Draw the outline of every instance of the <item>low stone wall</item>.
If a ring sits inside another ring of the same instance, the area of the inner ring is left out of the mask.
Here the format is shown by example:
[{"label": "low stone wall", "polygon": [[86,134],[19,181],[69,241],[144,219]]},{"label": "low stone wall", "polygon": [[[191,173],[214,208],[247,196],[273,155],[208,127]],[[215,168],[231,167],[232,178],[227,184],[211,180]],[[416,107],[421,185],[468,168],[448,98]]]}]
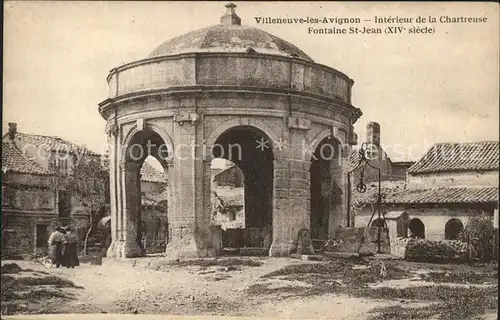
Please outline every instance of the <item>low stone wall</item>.
[{"label": "low stone wall", "polygon": [[263,228],[229,228],[222,232],[222,237],[223,247],[227,248],[228,247],[238,248],[247,247],[264,247],[264,239],[265,237]]},{"label": "low stone wall", "polygon": [[[378,228],[372,227],[362,227],[354,228],[339,228],[336,233],[336,243],[326,247],[324,251],[337,252],[358,252],[359,247],[359,253],[378,253],[378,242],[379,232]],[[383,253],[390,253],[391,251],[389,239],[386,229],[380,229],[380,251]]]},{"label": "low stone wall", "polygon": [[408,261],[423,262],[462,262],[467,261],[468,255],[467,244],[456,240],[447,240],[435,241],[423,239],[410,239],[407,243],[405,248],[404,259]]}]

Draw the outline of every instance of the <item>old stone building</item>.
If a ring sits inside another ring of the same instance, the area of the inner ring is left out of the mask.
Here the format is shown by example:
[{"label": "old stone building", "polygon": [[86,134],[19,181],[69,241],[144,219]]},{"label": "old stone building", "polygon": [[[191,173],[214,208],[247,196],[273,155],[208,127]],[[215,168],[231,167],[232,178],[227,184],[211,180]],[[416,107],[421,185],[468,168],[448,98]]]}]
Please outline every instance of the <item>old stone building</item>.
[{"label": "old stone building", "polygon": [[[3,217],[2,224],[4,241],[2,245],[8,255],[40,253],[45,252],[47,245],[48,235],[54,228],[56,224],[72,225],[83,239],[88,223],[89,207],[84,205],[82,199],[72,194],[58,184],[56,179],[71,173],[75,164],[81,156],[92,157],[99,157],[91,151],[60,138],[22,133],[17,131],[16,123],[9,123],[9,132],[2,137],[2,207]],[[105,203],[106,194],[100,194],[101,204]],[[104,179],[100,183],[107,183]]]},{"label": "old stone building", "polygon": [[[110,96],[99,105],[99,111],[107,123],[107,131],[112,152],[110,169],[112,222],[112,243],[108,251],[109,257],[132,257],[142,255],[137,236],[141,223],[138,209],[141,202],[137,173],[145,157],[150,154],[156,157],[164,168],[171,189],[168,210],[171,238],[166,251],[169,257],[199,257],[215,255],[215,236],[211,222],[211,162],[213,158],[223,158],[233,161],[244,174],[246,228],[269,230],[270,246],[267,251],[273,256],[288,255],[296,248],[298,230],[305,229],[321,230],[323,236],[334,233],[337,226],[344,224],[346,200],[345,193],[345,178],[349,165],[348,155],[352,144],[357,142],[352,127],[362,113],[351,104],[352,79],[336,70],[318,63],[294,45],[256,28],[242,25],[231,3],[219,24],[187,33],[161,44],[147,58],[114,68],[107,77]],[[154,145],[145,154],[146,145]]]},{"label": "old stone building", "polygon": [[[71,225],[76,228],[82,245],[89,226],[90,207],[84,199],[57,183],[57,179],[66,174],[70,175],[80,157],[102,159],[98,154],[61,138],[18,132],[16,123],[10,123],[8,133],[3,136],[2,147],[2,254],[9,256],[40,255],[46,252],[48,237],[56,225]],[[164,174],[145,163],[141,169],[141,190],[144,194],[142,206],[142,210],[148,229],[142,230],[148,235],[145,239],[148,250],[153,252],[159,248],[165,249],[168,231],[168,222],[166,218],[167,180]],[[95,182],[105,184],[100,187],[96,185],[96,198],[99,206],[97,214],[104,214],[109,203],[109,190],[106,186],[109,182],[108,178]],[[89,248],[97,250],[105,239],[105,232],[98,232],[97,227],[89,239]]]},{"label": "old stone building", "polygon": [[[406,181],[384,182],[382,192],[385,196],[383,202],[383,208],[386,214],[387,221],[394,221],[393,226],[389,225],[390,230],[393,237],[405,237],[412,234],[432,240],[455,239],[470,217],[483,214],[492,217],[498,214],[498,200],[499,144],[497,140],[490,142],[452,143],[442,143],[434,145],[427,153],[408,170]],[[363,194],[355,194],[361,206],[360,211],[356,217],[356,225],[366,226],[372,214],[377,188],[377,183],[368,184],[368,191]],[[371,223],[375,225],[380,222],[375,220]]]},{"label": "old stone building", "polygon": [[50,229],[58,221],[58,216],[56,192],[53,188],[53,178],[50,172],[37,164],[27,159],[13,143],[3,142],[2,147],[2,256],[19,256],[23,254],[43,250],[46,246]]}]

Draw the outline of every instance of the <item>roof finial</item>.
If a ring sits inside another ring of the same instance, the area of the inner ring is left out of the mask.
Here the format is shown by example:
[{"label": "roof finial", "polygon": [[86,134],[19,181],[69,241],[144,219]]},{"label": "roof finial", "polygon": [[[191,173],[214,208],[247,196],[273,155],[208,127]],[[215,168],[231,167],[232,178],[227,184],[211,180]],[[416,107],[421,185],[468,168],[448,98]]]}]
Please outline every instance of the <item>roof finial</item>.
[{"label": "roof finial", "polygon": [[235,11],[236,5],[232,3],[229,3],[224,6],[227,8],[226,14],[221,17],[221,24],[228,25],[241,25],[241,20],[239,16],[237,15]]}]

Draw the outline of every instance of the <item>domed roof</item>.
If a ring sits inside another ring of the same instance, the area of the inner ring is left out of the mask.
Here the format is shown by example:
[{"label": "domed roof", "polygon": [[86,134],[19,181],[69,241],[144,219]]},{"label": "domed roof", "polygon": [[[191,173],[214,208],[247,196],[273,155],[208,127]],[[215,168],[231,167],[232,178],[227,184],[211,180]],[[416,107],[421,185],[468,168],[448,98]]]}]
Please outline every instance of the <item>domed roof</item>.
[{"label": "domed roof", "polygon": [[184,53],[211,52],[252,52],[275,55],[290,57],[292,56],[313,62],[311,58],[300,49],[288,42],[284,40],[257,28],[248,26],[242,26],[239,18],[234,11],[235,4],[227,4],[228,12],[221,19],[221,24],[208,27],[187,33],[167,41],[162,44],[149,54],[148,58],[160,56]]}]

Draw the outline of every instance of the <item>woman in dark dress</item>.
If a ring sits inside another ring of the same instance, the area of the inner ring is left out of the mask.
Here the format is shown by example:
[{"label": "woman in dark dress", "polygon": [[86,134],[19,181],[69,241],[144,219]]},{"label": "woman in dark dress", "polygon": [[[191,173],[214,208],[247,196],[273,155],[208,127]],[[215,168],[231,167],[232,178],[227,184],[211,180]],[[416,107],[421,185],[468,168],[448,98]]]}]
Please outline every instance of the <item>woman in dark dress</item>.
[{"label": "woman in dark dress", "polygon": [[76,233],[69,227],[66,228],[66,233],[63,240],[63,266],[70,268],[74,268],[75,266],[79,266],[78,251],[78,237]]},{"label": "woman in dark dress", "polygon": [[64,230],[60,227],[56,227],[54,232],[52,232],[49,238],[48,242],[50,250],[49,254],[51,259],[52,264],[56,265],[57,269],[58,268],[63,264],[63,256],[62,249],[63,251]]}]

